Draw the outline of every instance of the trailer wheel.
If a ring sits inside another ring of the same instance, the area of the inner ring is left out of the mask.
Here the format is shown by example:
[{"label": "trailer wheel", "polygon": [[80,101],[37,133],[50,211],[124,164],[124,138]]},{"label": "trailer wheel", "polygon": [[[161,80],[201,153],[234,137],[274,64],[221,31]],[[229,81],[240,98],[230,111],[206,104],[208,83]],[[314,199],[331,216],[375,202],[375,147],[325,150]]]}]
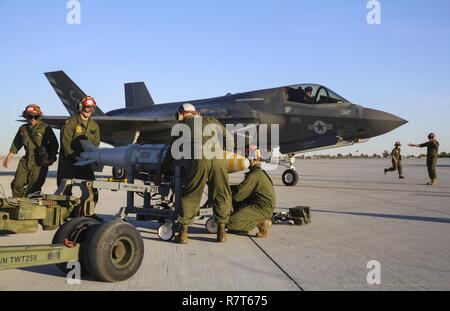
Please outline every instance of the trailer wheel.
[{"label": "trailer wheel", "polygon": [[[56,232],[52,240],[52,244],[63,244],[66,239],[72,242],[77,243],[84,243],[88,234],[93,228],[93,226],[100,223],[95,219],[87,217],[78,217],[80,218],[75,218],[63,224]],[[64,273],[66,274],[70,271],[67,268],[67,263],[61,263],[56,266]],[[88,272],[85,268],[82,261],[80,262],[82,269],[81,273],[84,275],[88,274]],[[80,252],[81,252],[85,249],[81,247]]]},{"label": "trailer wheel", "polygon": [[206,223],[205,226],[206,230],[211,234],[216,234],[218,230],[218,226],[214,218],[209,218]]},{"label": "trailer wheel", "polygon": [[174,226],[173,223],[169,222],[165,222],[159,226],[157,233],[159,238],[164,241],[170,241],[174,238],[175,234]]},{"label": "trailer wheel", "polygon": [[141,265],[144,255],[144,249],[143,240],[140,234],[136,228],[129,224],[120,220],[102,224],[88,235],[85,245],[85,252],[83,252],[83,260],[87,263],[86,267],[91,275],[102,281],[111,282],[126,280],[135,274]]},{"label": "trailer wheel", "polygon": [[125,179],[127,176],[127,170],[123,168],[113,167],[112,170],[112,174],[114,179],[120,179],[118,180]]}]

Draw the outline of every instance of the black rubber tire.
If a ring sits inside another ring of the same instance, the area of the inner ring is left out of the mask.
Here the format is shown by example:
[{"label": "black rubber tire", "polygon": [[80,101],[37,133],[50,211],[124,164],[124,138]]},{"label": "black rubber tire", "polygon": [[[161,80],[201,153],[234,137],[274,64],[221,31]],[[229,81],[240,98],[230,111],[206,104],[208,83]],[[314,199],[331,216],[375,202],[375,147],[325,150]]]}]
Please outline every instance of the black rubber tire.
[{"label": "black rubber tire", "polygon": [[[52,240],[52,244],[64,244],[64,240],[67,239],[72,242],[77,243],[84,243],[86,240],[86,238],[94,225],[98,225],[99,221],[95,219],[87,217],[78,217],[80,218],[75,218],[63,224],[56,232]],[[56,266],[64,273],[66,274],[70,271],[67,268],[67,263],[61,263]],[[87,275],[88,273],[83,264],[81,259],[80,262],[82,268],[81,275]],[[81,247],[80,252],[83,252],[84,248],[85,247]]]},{"label": "black rubber tire", "polygon": [[288,169],[282,173],[282,180],[285,186],[294,186],[298,183],[299,177],[298,173],[294,170],[292,169]]},{"label": "black rubber tire", "polygon": [[113,167],[112,170],[112,175],[114,179],[123,179],[127,178],[127,171],[126,169]]},{"label": "black rubber tire", "polygon": [[87,263],[86,266],[91,275],[101,281],[110,282],[123,281],[133,276],[138,270],[142,262],[144,255],[144,247],[143,240],[138,230],[133,226],[120,220],[105,223],[99,226],[89,234],[85,243],[85,250],[83,253],[83,260]]}]

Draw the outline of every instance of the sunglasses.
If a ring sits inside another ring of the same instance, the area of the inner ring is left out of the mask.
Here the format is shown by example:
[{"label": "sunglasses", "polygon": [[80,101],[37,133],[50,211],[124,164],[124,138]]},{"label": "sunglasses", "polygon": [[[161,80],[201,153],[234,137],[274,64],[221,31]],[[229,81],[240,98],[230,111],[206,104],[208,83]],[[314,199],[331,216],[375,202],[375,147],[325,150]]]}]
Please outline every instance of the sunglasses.
[{"label": "sunglasses", "polygon": [[27,118],[29,120],[37,120],[41,117],[38,116],[28,115]]}]

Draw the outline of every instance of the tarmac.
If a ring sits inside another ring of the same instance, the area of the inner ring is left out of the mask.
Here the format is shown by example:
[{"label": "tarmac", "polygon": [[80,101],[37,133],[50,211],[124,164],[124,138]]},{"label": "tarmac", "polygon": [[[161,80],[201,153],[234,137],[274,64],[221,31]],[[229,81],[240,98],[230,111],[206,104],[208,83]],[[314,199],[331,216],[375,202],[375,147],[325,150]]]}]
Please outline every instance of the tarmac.
[{"label": "tarmac", "polygon": [[[87,278],[78,285],[68,285],[65,276],[54,266],[48,266],[0,271],[0,290],[101,291],[130,290],[170,290],[195,291],[199,290],[246,291],[273,290],[277,291],[350,290],[450,290],[450,159],[440,159],[438,163],[439,185],[434,188],[426,185],[427,173],[424,159],[404,160],[405,180],[399,180],[395,172],[384,176],[383,168],[391,162],[385,159],[338,159],[334,160],[297,160],[296,167],[300,175],[300,183],[293,188],[282,185],[281,174],[284,168],[269,172],[275,182],[278,209],[303,205],[312,208],[312,223],[302,226],[274,225],[268,239],[230,235],[227,243],[216,243],[214,235],[208,234],[204,228],[204,221],[197,221],[191,231],[189,245],[180,245],[159,240],[156,231],[157,223],[136,221],[132,216],[129,221],[138,227],[144,239],[145,258],[138,272],[129,280],[116,283],[103,283]],[[6,235],[0,236],[0,246],[9,245],[45,244],[50,242],[55,231],[45,232],[41,230],[35,234]],[[101,190],[97,213],[110,219],[126,201],[125,194]],[[0,182],[8,193],[17,160],[6,170],[0,170]],[[368,264],[372,259],[380,263],[380,284],[369,285],[367,278],[373,269]],[[54,165],[43,191],[53,193],[56,187]],[[242,173],[232,175],[231,183],[239,183],[243,177]]]}]

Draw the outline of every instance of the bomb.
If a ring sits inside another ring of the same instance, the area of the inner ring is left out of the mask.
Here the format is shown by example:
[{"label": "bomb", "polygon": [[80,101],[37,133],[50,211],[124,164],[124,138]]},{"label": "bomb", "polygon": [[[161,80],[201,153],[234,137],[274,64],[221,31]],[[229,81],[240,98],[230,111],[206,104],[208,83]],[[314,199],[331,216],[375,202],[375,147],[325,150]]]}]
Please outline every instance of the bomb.
[{"label": "bomb", "polygon": [[[169,149],[169,145],[161,144],[131,145],[112,148],[99,148],[88,141],[80,141],[84,152],[80,154],[80,159],[74,166],[79,166],[92,165],[93,169],[99,172],[103,171],[104,166],[109,166],[117,168],[127,169],[133,165],[137,166],[142,170],[155,173],[160,172],[163,162]],[[249,160],[242,156],[235,153],[224,151],[224,158],[226,161],[229,173],[235,173],[247,169],[250,165]]]}]

